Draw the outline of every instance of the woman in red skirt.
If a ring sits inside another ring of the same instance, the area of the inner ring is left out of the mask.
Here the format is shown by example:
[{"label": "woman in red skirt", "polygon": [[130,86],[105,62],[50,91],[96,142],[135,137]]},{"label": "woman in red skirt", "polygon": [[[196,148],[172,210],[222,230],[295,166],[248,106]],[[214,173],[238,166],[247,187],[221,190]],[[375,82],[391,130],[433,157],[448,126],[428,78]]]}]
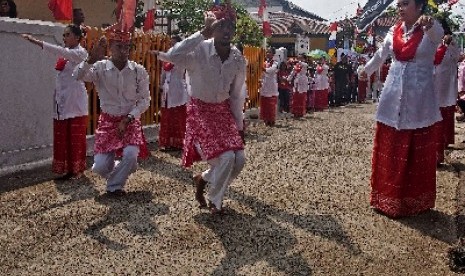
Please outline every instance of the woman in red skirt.
[{"label": "woman in red skirt", "polygon": [[294,82],[294,92],[292,98],[292,109],[291,111],[295,118],[299,118],[303,117],[306,113],[307,93],[309,89],[309,78],[307,75],[307,70],[308,66],[306,62],[301,61],[295,65],[293,72],[291,72],[291,77],[295,75]]},{"label": "woman in red skirt", "polygon": [[[164,62],[163,67],[162,75],[163,91],[161,101],[161,115],[158,145],[160,150],[180,150],[183,148],[183,144],[186,128],[186,105],[188,98],[185,77],[185,71],[186,69],[168,62]],[[171,41],[172,46],[182,39],[178,36],[174,36]]]},{"label": "woman in red skirt", "polygon": [[328,95],[329,85],[329,81],[327,73],[328,71],[328,66],[323,63],[316,67],[316,72],[314,80],[313,91],[313,95],[314,103],[313,107],[315,111],[322,111],[328,108],[328,102],[329,104]]},{"label": "woman in red skirt", "polygon": [[[443,39],[443,43],[438,47],[434,61],[435,67],[435,88],[439,101],[440,108],[443,119],[440,124],[440,128],[438,140],[438,165],[444,162],[444,152],[446,147],[450,144],[454,144],[455,140],[455,121],[454,117],[457,97],[457,66],[460,55],[460,51],[459,49],[452,40],[452,32],[448,30]],[[447,25],[443,25],[444,29],[447,30]]]},{"label": "woman in red skirt", "polygon": [[274,126],[276,119],[278,98],[279,94],[278,89],[277,75],[278,71],[278,63],[273,59],[275,51],[274,48],[268,48],[266,54],[266,59],[263,70],[264,71],[261,88],[260,89],[260,118],[264,121],[267,126]]},{"label": "woman in red skirt", "polygon": [[59,179],[80,178],[86,167],[86,140],[88,105],[88,100],[87,91],[83,81],[76,80],[72,75],[74,68],[87,57],[87,52],[80,44],[82,37],[82,32],[79,26],[70,25],[65,28],[63,35],[64,47],[48,43],[37,39],[30,35],[22,35],[25,39],[41,47],[45,51],[58,57],[55,69],[57,70],[56,87],[54,93],[54,110],[53,135],[53,152],[52,171],[60,175]]},{"label": "woman in red skirt", "polygon": [[[366,99],[366,95],[368,84],[368,78],[366,78],[363,76],[359,76],[358,79],[358,86],[357,84],[358,90],[358,102],[361,103],[365,103]],[[359,60],[359,65],[357,69],[357,73],[360,73],[364,71],[365,63],[366,63],[365,59],[361,58]]]},{"label": "woman in red skirt", "polygon": [[364,78],[378,70],[389,54],[394,57],[378,107],[376,117],[377,121],[372,163],[371,192],[370,204],[376,210],[392,218],[414,215],[435,207],[436,189],[436,139],[437,123],[442,119],[433,86],[433,62],[435,53],[443,35],[443,30],[439,23],[429,16],[422,15],[427,5],[426,0],[409,0],[399,2],[398,8],[401,21],[390,29],[382,45],[365,67],[361,74]]}]

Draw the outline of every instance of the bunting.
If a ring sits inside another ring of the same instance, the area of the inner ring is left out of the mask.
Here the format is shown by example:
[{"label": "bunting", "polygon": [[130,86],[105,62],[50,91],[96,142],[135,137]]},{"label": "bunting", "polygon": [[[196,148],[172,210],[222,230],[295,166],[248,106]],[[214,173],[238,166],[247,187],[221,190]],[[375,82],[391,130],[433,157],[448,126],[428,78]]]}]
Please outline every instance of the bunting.
[{"label": "bunting", "polygon": [[330,56],[332,64],[333,62],[334,64],[337,59],[336,54],[337,53],[336,48],[336,40],[338,29],[339,29],[338,26],[337,22],[334,22],[330,24],[329,33],[330,31],[330,36],[328,42],[328,55]]}]

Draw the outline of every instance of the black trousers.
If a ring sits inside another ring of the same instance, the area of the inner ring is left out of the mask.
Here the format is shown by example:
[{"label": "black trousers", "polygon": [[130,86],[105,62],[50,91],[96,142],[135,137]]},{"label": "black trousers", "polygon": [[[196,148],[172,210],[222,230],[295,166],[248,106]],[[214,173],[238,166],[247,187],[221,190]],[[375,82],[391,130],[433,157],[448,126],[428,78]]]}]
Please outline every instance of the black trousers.
[{"label": "black trousers", "polygon": [[290,110],[290,91],[287,89],[278,88],[279,96],[278,95],[279,103],[279,110],[282,111],[289,112]]}]

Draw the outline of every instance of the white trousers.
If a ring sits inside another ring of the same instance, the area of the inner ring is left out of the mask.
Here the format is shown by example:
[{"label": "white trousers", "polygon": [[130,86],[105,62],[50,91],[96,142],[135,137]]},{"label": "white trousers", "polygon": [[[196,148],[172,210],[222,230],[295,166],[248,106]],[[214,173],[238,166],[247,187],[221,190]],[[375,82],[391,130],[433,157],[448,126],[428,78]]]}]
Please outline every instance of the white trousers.
[{"label": "white trousers", "polygon": [[106,153],[96,154],[94,157],[94,163],[92,167],[92,171],[98,174],[107,179],[107,191],[112,192],[116,190],[122,190],[130,174],[136,171],[137,167],[137,159],[139,152],[139,146],[129,145],[124,148],[122,157],[121,161],[115,161],[115,153]]},{"label": "white trousers", "polygon": [[223,153],[219,157],[208,160],[207,161],[211,167],[202,173],[202,177],[204,180],[209,182],[208,196],[208,200],[212,202],[219,210],[222,206],[222,202],[225,194],[229,186],[242,170],[245,164],[245,154],[243,149],[239,151],[228,151]]}]

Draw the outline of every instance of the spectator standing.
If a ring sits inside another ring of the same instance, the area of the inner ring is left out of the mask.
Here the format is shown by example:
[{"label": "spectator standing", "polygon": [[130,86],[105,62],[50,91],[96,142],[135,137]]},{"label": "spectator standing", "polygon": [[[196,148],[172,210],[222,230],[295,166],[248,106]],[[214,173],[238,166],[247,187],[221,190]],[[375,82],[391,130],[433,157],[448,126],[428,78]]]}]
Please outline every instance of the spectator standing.
[{"label": "spectator standing", "polygon": [[0,17],[4,17],[17,18],[17,7],[14,1],[12,0],[0,0]]}]

